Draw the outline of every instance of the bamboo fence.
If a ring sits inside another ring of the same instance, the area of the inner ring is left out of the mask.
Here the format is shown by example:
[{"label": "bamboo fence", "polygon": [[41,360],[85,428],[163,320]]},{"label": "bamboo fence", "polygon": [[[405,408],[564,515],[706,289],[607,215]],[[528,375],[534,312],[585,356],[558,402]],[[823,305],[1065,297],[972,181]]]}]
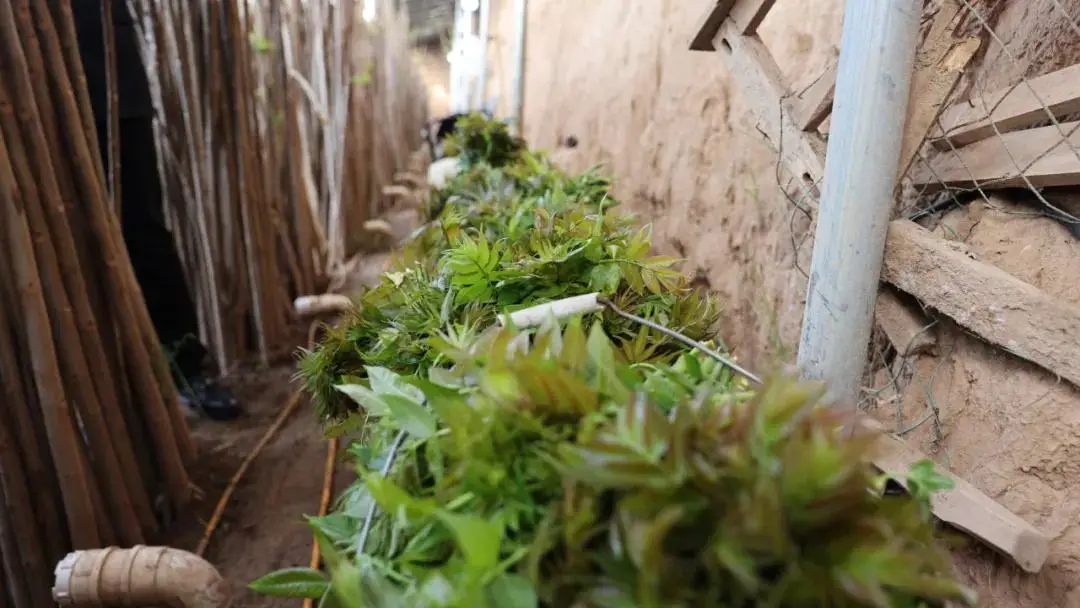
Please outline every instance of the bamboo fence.
[{"label": "bamboo fence", "polygon": [[186,468],[196,456],[166,362],[152,326],[126,250],[101,161],[86,83],[77,49],[70,0],[11,0],[0,3],[0,485],[3,499],[0,503],[0,603],[18,608],[53,605],[49,593],[52,565],[69,550],[147,542],[158,534],[162,511],[175,512],[189,502],[192,489]]},{"label": "bamboo fence", "polygon": [[363,21],[363,0],[281,0],[277,2],[203,0],[126,0],[139,25],[141,50],[150,79],[162,176],[166,189],[168,214],[198,307],[201,337],[223,370],[254,352],[263,364],[296,346],[291,328],[293,298],[322,291],[349,255],[362,246],[363,223],[382,211],[382,192],[416,147],[426,112],[426,91],[411,61],[407,20],[384,1],[373,23]]},{"label": "bamboo fence", "polygon": [[[0,8],[0,607],[50,606],[51,566],[69,550],[153,542],[167,518],[189,503],[193,487],[186,472],[196,456],[166,360],[151,323],[121,235],[117,165],[103,167],[69,0],[8,0]],[[199,306],[200,332],[223,368],[254,351],[265,361],[294,345],[289,330],[292,297],[320,291],[359,243],[363,223],[383,210],[381,192],[417,145],[425,110],[425,91],[411,64],[406,22],[384,4],[376,23],[363,22],[361,1],[296,0],[268,3],[216,0],[126,0],[139,23],[141,50],[151,84],[160,172],[167,194],[167,213]],[[116,146],[115,83],[110,73],[109,146]],[[115,62],[115,45],[109,41],[106,55]]]}]

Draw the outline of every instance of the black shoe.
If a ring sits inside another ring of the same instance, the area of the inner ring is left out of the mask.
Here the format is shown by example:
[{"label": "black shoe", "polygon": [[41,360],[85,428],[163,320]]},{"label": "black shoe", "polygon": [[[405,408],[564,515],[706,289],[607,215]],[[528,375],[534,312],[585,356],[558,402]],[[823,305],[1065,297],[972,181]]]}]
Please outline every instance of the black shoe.
[{"label": "black shoe", "polygon": [[237,400],[228,389],[201,377],[187,379],[179,385],[180,403],[191,411],[200,413],[215,421],[226,421],[235,419],[242,413]]}]

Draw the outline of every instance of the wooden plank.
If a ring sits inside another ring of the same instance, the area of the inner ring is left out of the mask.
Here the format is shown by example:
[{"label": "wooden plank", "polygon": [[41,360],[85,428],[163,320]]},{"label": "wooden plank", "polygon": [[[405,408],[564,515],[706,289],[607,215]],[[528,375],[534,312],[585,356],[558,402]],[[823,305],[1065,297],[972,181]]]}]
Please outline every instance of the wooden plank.
[{"label": "wooden plank", "polygon": [[[1046,187],[1080,185],[1080,154],[1073,149],[1080,149],[1080,121],[1014,132],[983,140],[955,151],[944,152],[930,161],[929,166],[916,167],[912,172],[913,185],[929,193],[947,188],[972,187],[977,183],[983,190],[1020,187]],[[1067,142],[1062,136],[1063,132],[1070,135]]]},{"label": "wooden plank", "polygon": [[714,40],[723,22],[729,18],[737,24],[740,32],[747,35],[754,34],[775,3],[775,0],[720,0],[704,14],[688,48],[693,51],[716,51]]},{"label": "wooden plank", "polygon": [[896,220],[890,223],[882,276],[883,280],[912,295],[987,341],[1080,387],[1080,308],[1058,300],[992,265],[973,260],[962,243],[946,241],[908,220]]},{"label": "wooden plank", "polygon": [[932,19],[929,32],[917,52],[901,149],[898,176],[905,176],[924,142],[934,126],[968,65],[980,47],[981,41],[976,36],[957,41],[954,37],[954,31],[962,12],[960,4],[950,0],[943,3]]},{"label": "wooden plank", "polygon": [[757,128],[781,155],[780,161],[784,167],[802,178],[804,182],[813,182],[824,174],[825,143],[818,135],[805,132],[797,126],[788,98],[789,90],[784,83],[780,69],[760,38],[755,35],[742,35],[738,27],[730,20],[725,20],[717,33],[716,44],[726,40],[727,44],[718,54],[723,58],[735,82],[739,85],[743,98],[757,121]]},{"label": "wooden plank", "polygon": [[[1049,538],[1030,524],[989,497],[967,481],[953,475],[937,464],[936,469],[951,478],[955,487],[951,490],[935,494],[931,498],[931,512],[941,521],[973,536],[1000,553],[1010,558],[1023,569],[1030,573],[1038,572],[1045,563],[1049,550]],[[903,441],[891,435],[885,435],[877,443],[877,453],[872,462],[881,471],[895,475],[904,486],[904,475],[913,464],[925,458],[922,454],[906,445]]]},{"label": "wooden plank", "polygon": [[1022,83],[962,102],[951,105],[942,115],[941,122],[944,132],[940,128],[933,143],[939,149],[957,148],[996,136],[995,127],[1002,134],[1023,129],[1050,119],[1047,110],[1058,120],[1080,111],[1080,63],[1030,80],[1029,86]]},{"label": "wooden plank", "polygon": [[714,40],[723,22],[729,15],[736,0],[719,0],[706,11],[700,20],[696,32],[690,42],[689,47],[690,51],[716,51]]},{"label": "wooden plank", "polygon": [[899,295],[892,287],[885,285],[879,292],[875,307],[875,320],[897,352],[902,358],[932,352],[937,346],[936,334],[927,329],[931,322],[922,311],[901,300]]},{"label": "wooden plank", "polygon": [[757,30],[769,12],[775,4],[775,0],[737,0],[731,9],[730,17],[737,25],[741,33],[745,35],[756,34]]},{"label": "wooden plank", "polygon": [[796,123],[803,132],[815,131],[831,113],[835,95],[838,60],[834,57],[819,78],[799,95],[794,108]]}]

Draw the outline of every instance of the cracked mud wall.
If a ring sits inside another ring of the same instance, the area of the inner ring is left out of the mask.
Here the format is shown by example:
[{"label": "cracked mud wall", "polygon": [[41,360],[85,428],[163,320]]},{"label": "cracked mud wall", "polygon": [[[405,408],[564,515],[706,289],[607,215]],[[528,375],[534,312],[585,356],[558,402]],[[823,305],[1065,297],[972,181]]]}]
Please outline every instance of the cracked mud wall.
[{"label": "cracked mud wall", "polygon": [[[686,50],[708,2],[672,0],[534,0],[529,3],[524,133],[532,145],[552,150],[559,161],[579,170],[601,162],[616,179],[616,193],[625,206],[654,224],[654,237],[659,250],[688,259],[683,269],[719,293],[727,312],[723,335],[744,360],[758,364],[793,356],[803,312],[805,279],[795,265],[792,223],[797,241],[806,227],[802,217],[791,223],[792,207],[777,186],[774,151],[762,140],[720,58]],[[760,31],[790,82],[802,87],[813,81],[835,53],[840,32],[841,3],[835,0],[779,1]],[[493,12],[489,99],[497,101],[499,115],[509,115],[514,56],[514,0],[502,0]],[[574,150],[555,148],[571,134],[580,142]],[[809,266],[809,248],[801,247],[797,260],[803,268]]]}]

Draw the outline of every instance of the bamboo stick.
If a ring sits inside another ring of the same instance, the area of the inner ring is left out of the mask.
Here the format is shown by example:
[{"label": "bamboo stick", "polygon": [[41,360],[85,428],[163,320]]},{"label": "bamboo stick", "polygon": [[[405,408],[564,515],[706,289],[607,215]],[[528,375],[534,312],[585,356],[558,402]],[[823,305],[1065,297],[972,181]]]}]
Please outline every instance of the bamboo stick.
[{"label": "bamboo stick", "polygon": [[257,444],[251,450],[236,471],[221,496],[199,542],[195,551],[196,555],[203,555],[224,514],[226,508],[241,479],[257,456],[281,429],[298,407],[302,395],[301,391],[295,391],[280,412],[272,424],[264,433]]},{"label": "bamboo stick", "polygon": [[[9,110],[12,101],[7,98],[7,77],[0,75],[0,127],[4,132],[17,183],[21,186],[26,215],[34,244],[46,304],[53,322],[56,350],[67,389],[77,407],[81,419],[95,446],[95,458],[91,459],[97,478],[108,486],[111,499],[110,510],[119,520],[118,524],[123,526],[123,542],[142,543],[142,538],[105,422],[83,350],[80,330],[75,321],[72,302],[64,285],[55,245],[65,236],[60,231],[68,230],[52,175],[52,167],[41,141],[31,146],[34,165],[38,168],[39,182],[51,183],[53,191],[45,195],[48,201],[41,200],[30,172],[28,158],[13,114]],[[48,207],[53,225],[49,226],[41,207]],[[81,277],[77,264],[74,268],[75,277]],[[24,98],[23,106],[34,103]],[[23,127],[36,125],[24,121]],[[69,252],[74,260],[72,245]]]},{"label": "bamboo stick", "polygon": [[5,592],[10,593],[15,608],[34,608],[34,604],[31,598],[30,586],[31,578],[23,569],[23,565],[19,561],[19,541],[15,537],[15,527],[8,517],[7,505],[0,501],[0,567],[0,595],[1,599]]},{"label": "bamboo stick", "polygon": [[[85,132],[51,15],[41,3],[33,3],[36,24],[45,44],[46,69],[58,98],[60,126],[70,133],[71,159],[81,200],[88,212],[92,232],[105,268],[105,281],[111,293],[125,350],[131,357],[134,386],[148,416],[165,482],[174,504],[183,505],[190,499],[190,483],[184,469],[180,446],[184,433],[174,432],[170,414],[170,404],[166,403],[162,393],[173,385],[154,333],[146,331],[151,325],[130,263],[122,246],[118,221],[107,205],[99,155],[91,152]],[[20,89],[20,79],[16,79],[16,90],[29,97],[33,92]],[[31,120],[42,121],[34,108]],[[22,89],[31,89],[29,82],[22,82]],[[154,354],[160,358],[155,366]]]},{"label": "bamboo stick", "polygon": [[[91,149],[98,145],[98,136],[84,71],[82,65],[70,0],[48,0],[48,6],[57,29],[61,51],[65,63],[69,68],[87,144]],[[100,155],[96,155],[97,170],[100,174],[104,174]]]},{"label": "bamboo stick", "polygon": [[113,208],[117,214],[121,214],[121,208],[119,118],[119,98],[117,76],[117,62],[114,25],[113,18],[113,2],[109,0],[102,0],[101,7],[106,63],[107,97],[108,111],[108,141],[107,145],[109,164],[107,168],[107,175]]},{"label": "bamboo stick", "polygon": [[[379,30],[392,30],[391,34],[375,33],[360,21],[359,0],[268,3],[185,3],[174,0],[128,0],[140,22],[142,46],[161,130],[158,139],[174,230],[197,302],[201,333],[223,369],[252,349],[263,361],[289,342],[290,300],[327,284],[326,272],[341,265],[357,242],[348,239],[382,207],[382,189],[402,167],[417,141],[425,104],[423,87],[408,61],[407,25],[390,10]],[[378,83],[356,82],[357,76],[374,75]]]},{"label": "bamboo stick", "polygon": [[[67,376],[78,388],[73,393],[95,445],[91,462],[96,464],[99,476],[104,476],[110,509],[122,541],[131,544],[142,542],[140,529],[155,530],[157,526],[149,499],[139,481],[138,468],[121,412],[96,321],[91,307],[83,274],[55,175],[69,173],[60,152],[63,148],[51,117],[41,122],[55,139],[48,141],[46,147],[52,151],[52,165],[43,157],[48,155],[37,146],[34,163],[38,169],[36,184],[22,153],[14,153],[12,157],[16,176],[28,201],[27,209],[32,225],[48,226],[52,241],[39,256],[39,265],[47,269],[54,265],[45,258],[57,258],[62,285],[56,285],[62,313],[54,316],[54,322],[61,323],[60,334],[80,338],[59,349],[62,355],[61,363],[68,369]],[[36,48],[27,0],[19,0],[19,16],[25,39],[29,41],[27,55],[31,81],[45,78],[40,50]],[[38,93],[40,116],[52,116],[52,107],[43,87],[32,87]],[[25,149],[19,138],[10,136],[9,143],[13,151]],[[13,135],[17,133],[17,127],[9,122],[4,128]],[[30,111],[24,113],[25,120],[34,120]],[[47,272],[46,287],[50,285],[51,273]],[[47,222],[41,216],[40,209],[44,209]],[[37,183],[42,186],[39,197]]]},{"label": "bamboo stick", "polygon": [[[8,254],[16,283],[27,334],[34,337],[28,341],[33,375],[45,421],[45,426],[58,476],[73,546],[80,549],[100,546],[97,523],[90,497],[89,482],[83,469],[76,431],[70,415],[55,351],[51,327],[38,275],[37,265],[21,197],[18,191],[2,131],[0,131],[0,202],[4,205],[2,226],[6,227],[8,238]],[[0,6],[0,37],[9,38],[13,30],[10,7]]]},{"label": "bamboo stick", "polygon": [[[0,280],[0,390],[5,406],[6,417],[0,418],[0,424],[10,429],[18,445],[26,477],[35,480],[35,490],[31,495],[33,509],[42,533],[42,548],[48,561],[57,560],[64,555],[69,545],[65,523],[57,507],[62,503],[50,454],[41,448],[44,442],[39,441],[40,431],[31,413],[38,403],[19,372],[20,350],[13,335],[15,329],[24,327],[17,313],[18,299],[9,288],[10,282]],[[10,277],[14,274],[6,262],[6,255],[0,257],[0,276]],[[0,238],[0,252],[8,251],[6,235]]]},{"label": "bamboo stick", "polygon": [[[28,595],[32,595],[36,604],[21,604],[28,606],[48,604],[49,596],[40,592],[46,588],[51,568],[47,561],[33,508],[34,502],[30,495],[28,481],[19,448],[13,436],[14,424],[6,411],[0,408],[0,489],[6,505],[0,504],[0,517],[10,526],[11,536],[17,549],[16,553],[8,553],[6,546],[0,547],[4,554],[4,567],[14,584],[22,580],[32,583]],[[12,407],[16,406],[16,399],[23,402],[23,395],[14,392],[15,386],[9,377],[17,375],[17,368],[13,367],[6,372],[0,369],[4,398]],[[11,576],[17,568],[7,561],[19,561],[18,569],[22,572],[23,579]],[[0,331],[7,332],[4,319],[0,317]]]}]

